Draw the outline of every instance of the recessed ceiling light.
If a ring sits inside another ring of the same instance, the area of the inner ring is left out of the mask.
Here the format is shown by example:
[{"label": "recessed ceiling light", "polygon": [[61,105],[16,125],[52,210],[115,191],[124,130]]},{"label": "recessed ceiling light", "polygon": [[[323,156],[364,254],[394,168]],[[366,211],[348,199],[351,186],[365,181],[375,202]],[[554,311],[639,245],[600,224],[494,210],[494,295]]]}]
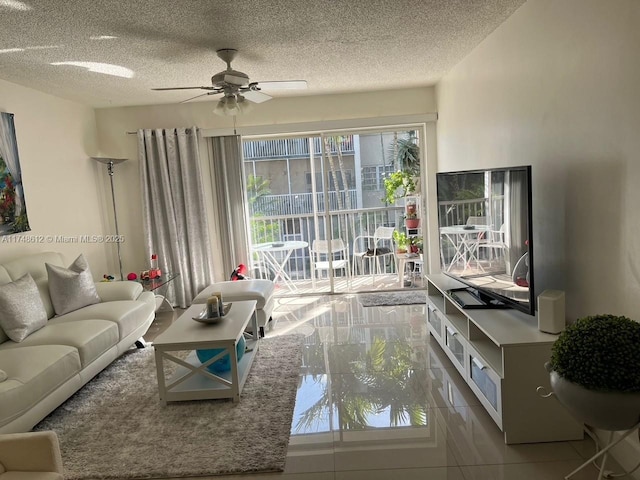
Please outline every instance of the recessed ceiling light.
[{"label": "recessed ceiling light", "polygon": [[90,36],[89,38],[92,40],[104,40],[115,39],[119,38],[117,36],[107,35],[100,35],[98,36]]},{"label": "recessed ceiling light", "polygon": [[104,63],[93,62],[67,61],[65,62],[55,62],[50,64],[55,66],[62,65],[76,66],[78,67],[85,68],[92,72],[121,77],[126,78],[132,78],[134,75],[134,71],[122,66]]},{"label": "recessed ceiling light", "polygon": [[0,49],[0,54],[5,53],[21,52],[25,50],[22,48],[10,48],[8,49]]},{"label": "recessed ceiling light", "polygon": [[0,8],[8,8],[21,11],[25,11],[32,10],[32,7],[28,5],[23,2],[16,0],[0,0]]}]

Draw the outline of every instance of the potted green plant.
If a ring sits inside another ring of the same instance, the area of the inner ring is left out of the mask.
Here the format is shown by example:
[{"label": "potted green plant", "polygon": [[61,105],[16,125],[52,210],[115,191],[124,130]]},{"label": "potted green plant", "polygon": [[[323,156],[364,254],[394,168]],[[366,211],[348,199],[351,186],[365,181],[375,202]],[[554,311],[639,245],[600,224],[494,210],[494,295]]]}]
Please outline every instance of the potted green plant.
[{"label": "potted green plant", "polygon": [[417,217],[417,213],[407,213],[405,216],[405,222],[406,228],[411,229],[416,229],[418,228],[420,223],[420,219]]},{"label": "potted green plant", "polygon": [[416,186],[414,178],[410,171],[404,170],[398,170],[398,171],[391,173],[388,177],[384,179],[385,195],[383,201],[389,204],[394,204],[397,199],[405,197],[415,192]]},{"label": "potted green plant", "polygon": [[397,230],[394,230],[393,235],[393,239],[396,244],[396,249],[397,253],[406,253],[408,245],[408,238],[405,232],[401,232]]},{"label": "potted green plant", "polygon": [[414,253],[418,254],[422,253],[423,243],[422,237],[418,236],[413,236],[409,237],[409,252]]},{"label": "potted green plant", "polygon": [[630,429],[640,422],[640,323],[623,316],[603,314],[581,318],[566,328],[560,335],[552,347],[552,357],[546,366],[551,376],[551,386],[558,399],[577,419],[593,427],[613,431]]}]

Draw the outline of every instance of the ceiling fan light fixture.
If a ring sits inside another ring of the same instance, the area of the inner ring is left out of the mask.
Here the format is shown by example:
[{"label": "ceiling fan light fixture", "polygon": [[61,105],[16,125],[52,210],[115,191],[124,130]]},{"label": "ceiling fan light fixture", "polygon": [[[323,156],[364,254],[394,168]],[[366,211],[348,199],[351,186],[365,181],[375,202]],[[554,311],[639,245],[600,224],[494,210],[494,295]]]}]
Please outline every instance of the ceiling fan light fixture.
[{"label": "ceiling fan light fixture", "polygon": [[241,94],[229,94],[220,99],[220,100],[214,109],[215,114],[226,116],[232,116],[247,112],[250,108],[250,104]]}]

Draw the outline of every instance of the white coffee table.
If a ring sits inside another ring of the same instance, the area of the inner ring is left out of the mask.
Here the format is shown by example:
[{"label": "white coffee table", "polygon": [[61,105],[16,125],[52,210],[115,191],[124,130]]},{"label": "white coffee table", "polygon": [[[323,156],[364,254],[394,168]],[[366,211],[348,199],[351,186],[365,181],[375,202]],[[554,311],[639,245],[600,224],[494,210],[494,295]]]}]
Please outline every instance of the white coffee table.
[{"label": "white coffee table", "polygon": [[[159,394],[163,406],[169,401],[180,401],[225,398],[232,398],[234,402],[239,401],[241,392],[258,349],[259,339],[255,300],[233,302],[230,310],[221,322],[216,324],[204,324],[193,320],[206,306],[202,304],[192,305],[165,331],[157,337],[154,344]],[[220,373],[213,373],[205,369],[208,365],[228,352],[231,357],[231,371]],[[197,357],[195,350],[213,348],[225,349],[224,353],[202,364]],[[243,334],[245,336],[247,349],[239,363],[237,359],[236,346]],[[168,361],[180,365],[170,379],[166,380],[165,365]],[[175,356],[172,352],[192,350],[185,359]],[[245,334],[245,327],[252,321],[252,335]]]}]

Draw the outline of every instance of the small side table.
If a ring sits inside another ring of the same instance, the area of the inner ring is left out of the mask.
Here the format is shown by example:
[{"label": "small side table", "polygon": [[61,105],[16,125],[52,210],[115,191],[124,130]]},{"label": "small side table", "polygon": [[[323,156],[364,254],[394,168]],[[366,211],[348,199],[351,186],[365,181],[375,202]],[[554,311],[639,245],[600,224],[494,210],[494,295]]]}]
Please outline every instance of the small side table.
[{"label": "small side table", "polygon": [[422,272],[423,260],[423,254],[407,253],[402,254],[395,254],[398,262],[398,279],[400,288],[404,287],[404,279],[406,264],[409,263],[413,263],[412,274],[412,278],[418,269]]},{"label": "small side table", "polygon": [[169,283],[176,279],[181,274],[178,272],[174,272],[172,273],[166,273],[158,278],[146,280],[139,280],[145,291],[150,291],[155,294],[156,304],[156,311],[159,311],[166,304],[167,310],[173,311],[175,309],[166,298],[166,293],[169,287]]}]

